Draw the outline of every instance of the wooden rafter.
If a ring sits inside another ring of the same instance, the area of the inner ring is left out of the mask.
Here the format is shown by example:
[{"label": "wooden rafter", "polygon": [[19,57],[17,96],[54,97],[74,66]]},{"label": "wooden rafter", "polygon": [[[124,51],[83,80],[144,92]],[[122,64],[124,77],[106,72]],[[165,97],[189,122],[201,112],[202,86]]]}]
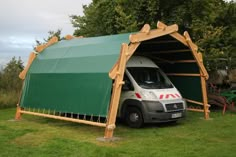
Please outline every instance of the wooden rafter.
[{"label": "wooden rafter", "polygon": [[55,36],[51,38],[46,44],[38,45],[35,49],[38,53],[42,52],[44,49],[52,45],[52,44],[56,44],[54,43],[58,42],[58,38]]},{"label": "wooden rafter", "polygon": [[[150,56],[152,59],[158,61],[167,63],[172,64],[172,61],[170,60],[164,59],[159,57],[151,56]],[[146,57],[145,54],[144,57]]]},{"label": "wooden rafter", "polygon": [[76,37],[71,35],[67,35],[64,37],[67,41],[68,40],[74,39],[83,38],[83,36],[80,36]]},{"label": "wooden rafter", "polygon": [[[155,60],[159,63],[167,63],[171,64],[180,63],[196,63],[196,60],[169,60],[162,58],[154,56],[148,56]],[[143,56],[145,56],[144,54]]]},{"label": "wooden rafter", "polygon": [[[188,46],[188,45],[185,39],[182,35],[177,32],[174,32],[170,34],[168,34],[182,43],[186,46]],[[167,27],[168,26],[163,23],[159,21],[157,23],[157,28],[159,28],[163,29]]]},{"label": "wooden rafter", "polygon": [[173,61],[171,62],[173,63],[196,63],[196,60],[175,60]]},{"label": "wooden rafter", "polygon": [[167,76],[197,76],[197,77],[201,76],[201,74],[189,73],[166,73]]},{"label": "wooden rafter", "polygon": [[206,81],[209,77],[208,73],[203,64],[201,61],[203,59],[200,59],[198,54],[197,52],[198,48],[194,45],[187,31],[186,32],[185,30],[184,35],[189,46],[195,59],[196,60],[199,67],[202,72],[203,75],[206,79]]},{"label": "wooden rafter", "polygon": [[167,43],[165,44],[172,43],[177,43],[180,41],[176,40],[164,40],[162,41],[150,41],[142,43],[142,44],[146,45],[155,44],[164,44]]},{"label": "wooden rafter", "polygon": [[23,71],[19,74],[19,78],[23,80],[25,79],[26,74],[28,71],[32,63],[36,57],[37,55],[37,53],[38,52],[38,53],[42,52],[44,49],[57,42],[58,42],[58,38],[54,36],[54,37],[51,38],[48,42],[48,43],[42,45],[38,45],[35,49],[36,50],[37,52],[30,52],[32,53],[30,53],[28,61],[26,66]]},{"label": "wooden rafter", "polygon": [[190,52],[190,50],[188,49],[182,49],[178,50],[173,50],[159,51],[155,53],[159,54],[166,53],[164,54],[171,53],[179,53],[186,52]]},{"label": "wooden rafter", "polygon": [[[203,72],[203,74],[206,78],[207,80],[209,77],[209,76],[204,66],[200,64],[199,58],[197,56],[197,52],[198,48],[197,45],[194,44],[191,39],[188,33],[186,31],[184,34],[184,36],[183,36],[177,32],[174,32],[169,35],[171,36],[179,41],[190,48],[193,53],[194,58],[197,60],[197,63],[200,68]],[[168,26],[163,23],[159,21],[157,24],[157,27],[160,28],[165,28]]]},{"label": "wooden rafter", "polygon": [[162,29],[163,28],[159,29],[155,29],[148,32],[140,32],[136,34],[131,34],[129,38],[132,43],[140,42],[148,40],[162,36],[178,31],[178,25],[174,24],[175,25],[168,26]]},{"label": "wooden rafter", "polygon": [[23,80],[25,79],[26,74],[28,71],[33,61],[36,57],[36,53],[35,52],[31,52],[29,56],[27,64],[23,71],[19,74],[19,78]]}]

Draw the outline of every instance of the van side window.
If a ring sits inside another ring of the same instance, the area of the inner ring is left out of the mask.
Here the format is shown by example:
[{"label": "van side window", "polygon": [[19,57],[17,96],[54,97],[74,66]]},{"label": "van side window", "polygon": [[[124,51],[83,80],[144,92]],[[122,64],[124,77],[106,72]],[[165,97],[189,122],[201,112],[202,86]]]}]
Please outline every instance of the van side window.
[{"label": "van side window", "polygon": [[122,86],[122,90],[125,91],[130,91],[134,90],[134,88],[130,80],[126,74],[125,72],[123,80],[125,84]]}]

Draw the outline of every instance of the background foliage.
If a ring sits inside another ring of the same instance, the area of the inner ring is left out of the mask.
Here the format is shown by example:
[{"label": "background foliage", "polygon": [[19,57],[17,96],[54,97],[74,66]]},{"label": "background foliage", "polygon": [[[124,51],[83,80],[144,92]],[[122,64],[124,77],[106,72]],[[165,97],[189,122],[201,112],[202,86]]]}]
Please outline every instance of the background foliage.
[{"label": "background foliage", "polygon": [[22,71],[24,67],[21,58],[15,59],[17,58],[13,57],[2,71],[0,71],[0,108],[3,107],[15,106],[17,103],[19,96],[20,91],[22,86],[22,80],[20,80],[18,76],[21,71]]},{"label": "background foliage", "polygon": [[[173,0],[138,0],[134,1],[124,0],[93,0],[91,4],[83,6],[84,10],[84,16],[80,16],[74,15],[70,16],[72,24],[76,28],[73,35],[80,36],[96,36],[113,34],[137,31],[141,29],[144,24],[148,23],[154,28],[156,28],[156,22],[159,20],[169,25],[176,23],[178,24],[181,33],[186,30],[190,33],[194,42],[196,42],[199,47],[199,51],[203,52],[208,66],[208,70],[213,70],[217,68],[220,68],[226,64],[229,67],[236,66],[236,61],[234,61],[236,49],[236,1],[226,2],[223,0],[177,0],[179,1]],[[227,63],[223,62],[221,66],[217,60],[218,57],[227,59]]]}]

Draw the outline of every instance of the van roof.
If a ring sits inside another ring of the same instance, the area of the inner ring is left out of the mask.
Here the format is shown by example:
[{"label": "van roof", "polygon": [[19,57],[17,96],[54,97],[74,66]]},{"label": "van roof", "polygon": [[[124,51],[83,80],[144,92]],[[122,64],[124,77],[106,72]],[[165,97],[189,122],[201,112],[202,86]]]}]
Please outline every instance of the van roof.
[{"label": "van roof", "polygon": [[158,68],[158,67],[153,61],[146,57],[140,56],[132,56],[127,63],[126,67],[154,67]]}]

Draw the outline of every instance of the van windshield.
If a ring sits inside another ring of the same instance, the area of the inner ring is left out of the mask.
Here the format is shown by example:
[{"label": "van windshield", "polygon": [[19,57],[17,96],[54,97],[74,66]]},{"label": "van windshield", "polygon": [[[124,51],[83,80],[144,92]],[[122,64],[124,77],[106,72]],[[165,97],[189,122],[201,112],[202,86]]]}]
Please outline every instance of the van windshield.
[{"label": "van windshield", "polygon": [[158,89],[173,88],[173,86],[170,81],[167,77],[159,68],[147,67],[129,67],[127,68],[130,73],[133,77],[139,86],[145,89]]}]

